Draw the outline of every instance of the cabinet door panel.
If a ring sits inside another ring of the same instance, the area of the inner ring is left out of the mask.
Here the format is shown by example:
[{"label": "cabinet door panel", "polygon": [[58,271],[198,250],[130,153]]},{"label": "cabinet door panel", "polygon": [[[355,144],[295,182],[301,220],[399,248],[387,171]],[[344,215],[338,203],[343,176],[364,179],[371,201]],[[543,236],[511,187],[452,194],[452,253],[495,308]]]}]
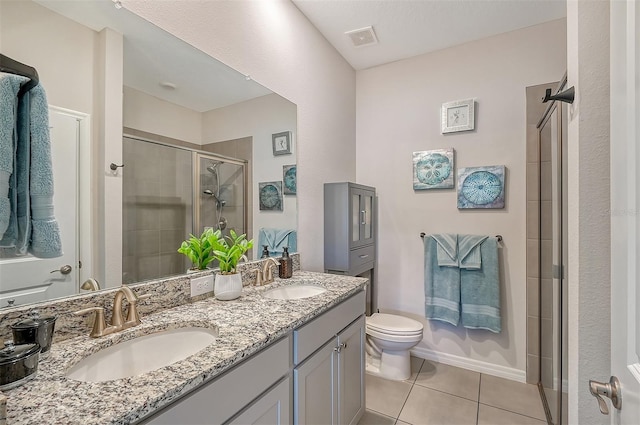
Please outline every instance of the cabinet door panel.
[{"label": "cabinet door panel", "polygon": [[290,407],[290,379],[287,378],[274,387],[241,414],[228,423],[230,424],[245,425],[288,425],[290,422]]},{"label": "cabinet door panel", "polygon": [[339,407],[340,424],[348,425],[357,423],[364,412],[365,408],[365,385],[364,380],[365,358],[364,354],[365,322],[364,315],[357,320],[339,334],[338,339],[338,345],[341,349],[339,355],[339,362],[338,366],[340,383],[338,396],[340,401]]},{"label": "cabinet door panel", "polygon": [[337,397],[334,391],[336,386],[337,370],[335,363],[337,359],[335,350],[336,342],[335,338],[327,343],[317,352],[294,370],[294,424],[307,424],[328,425],[337,423]]}]

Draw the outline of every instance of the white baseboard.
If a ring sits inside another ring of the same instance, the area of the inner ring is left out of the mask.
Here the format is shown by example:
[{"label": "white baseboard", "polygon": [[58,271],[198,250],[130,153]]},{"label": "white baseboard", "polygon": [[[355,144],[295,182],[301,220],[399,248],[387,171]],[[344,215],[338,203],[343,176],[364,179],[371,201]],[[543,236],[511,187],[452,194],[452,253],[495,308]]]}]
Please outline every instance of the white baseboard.
[{"label": "white baseboard", "polygon": [[418,347],[410,351],[413,356],[425,359],[486,374],[494,376],[519,382],[526,383],[526,371],[494,364],[482,361],[440,352]]}]

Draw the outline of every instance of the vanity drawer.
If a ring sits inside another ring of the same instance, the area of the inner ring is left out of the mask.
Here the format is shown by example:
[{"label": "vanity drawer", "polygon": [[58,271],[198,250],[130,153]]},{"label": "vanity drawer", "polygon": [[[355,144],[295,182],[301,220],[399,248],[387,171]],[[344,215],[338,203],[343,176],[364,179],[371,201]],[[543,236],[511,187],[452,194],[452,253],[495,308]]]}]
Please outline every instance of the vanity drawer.
[{"label": "vanity drawer", "polygon": [[294,342],[294,364],[297,365],[314,352],[330,339],[334,337],[344,328],[346,324],[350,324],[365,312],[365,295],[364,291],[360,291],[345,301],[304,325],[293,332]]},{"label": "vanity drawer", "polygon": [[271,346],[256,354],[224,374],[183,397],[142,423],[155,425],[196,424],[220,424],[232,417],[281,378],[288,374],[290,363],[290,337],[285,337]]},{"label": "vanity drawer", "polygon": [[370,245],[365,247],[360,248],[350,251],[350,270],[357,269],[363,265],[374,262],[375,258],[375,245]]}]

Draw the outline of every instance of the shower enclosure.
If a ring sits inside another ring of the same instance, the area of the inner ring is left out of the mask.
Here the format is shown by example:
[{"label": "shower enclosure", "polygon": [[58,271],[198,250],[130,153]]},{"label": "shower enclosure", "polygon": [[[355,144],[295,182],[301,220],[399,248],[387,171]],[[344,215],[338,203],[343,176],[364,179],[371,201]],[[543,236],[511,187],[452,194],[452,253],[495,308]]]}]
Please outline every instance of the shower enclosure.
[{"label": "shower enclosure", "polygon": [[566,423],[567,403],[567,315],[567,284],[566,277],[567,251],[567,185],[566,172],[567,168],[566,127],[567,105],[556,101],[547,110],[538,125],[539,193],[539,295],[540,375],[538,385],[545,409],[548,423],[557,425]]},{"label": "shower enclosure", "polygon": [[188,259],[177,251],[182,241],[188,238],[190,234],[199,235],[207,228],[221,229],[226,236],[232,228],[236,233],[247,233],[246,182],[247,165],[245,161],[178,146],[140,138],[127,136],[123,138],[123,156],[125,167],[123,171],[123,283],[130,283],[184,273],[191,265]]}]

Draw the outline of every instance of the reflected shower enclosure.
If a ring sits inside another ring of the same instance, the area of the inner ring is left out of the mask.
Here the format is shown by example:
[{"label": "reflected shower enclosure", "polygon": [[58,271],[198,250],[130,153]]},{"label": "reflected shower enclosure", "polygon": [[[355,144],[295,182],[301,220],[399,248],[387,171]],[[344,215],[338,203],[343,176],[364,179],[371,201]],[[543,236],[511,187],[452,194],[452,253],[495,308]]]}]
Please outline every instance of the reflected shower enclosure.
[{"label": "reflected shower enclosure", "polygon": [[221,156],[157,142],[130,137],[123,137],[123,159],[126,166],[123,173],[123,283],[130,283],[184,273],[191,265],[188,259],[177,251],[180,245],[190,234],[199,235],[207,228],[221,229],[225,235],[232,229],[239,233],[246,233],[247,226],[246,177],[246,161]]}]

